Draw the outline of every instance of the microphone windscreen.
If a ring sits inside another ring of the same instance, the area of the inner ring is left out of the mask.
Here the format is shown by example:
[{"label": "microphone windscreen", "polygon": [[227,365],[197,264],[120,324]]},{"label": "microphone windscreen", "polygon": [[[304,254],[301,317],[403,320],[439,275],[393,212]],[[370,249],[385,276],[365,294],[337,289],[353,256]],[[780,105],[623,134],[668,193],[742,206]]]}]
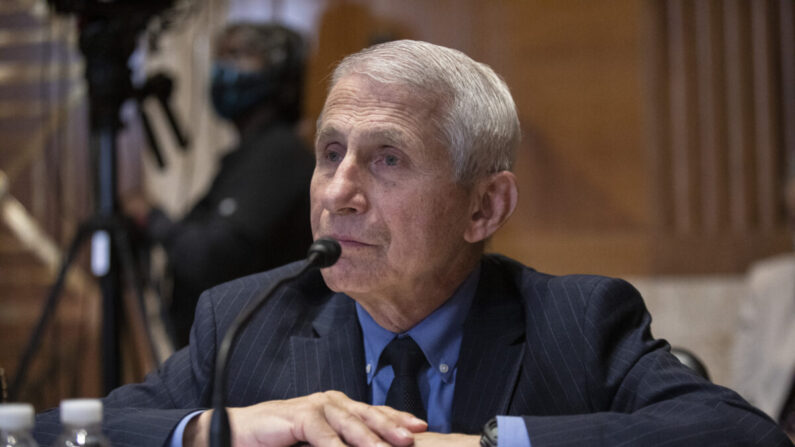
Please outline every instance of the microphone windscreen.
[{"label": "microphone windscreen", "polygon": [[337,261],[341,254],[341,248],[338,242],[332,238],[324,237],[313,242],[308,251],[308,256],[318,268],[323,268],[331,266]]}]

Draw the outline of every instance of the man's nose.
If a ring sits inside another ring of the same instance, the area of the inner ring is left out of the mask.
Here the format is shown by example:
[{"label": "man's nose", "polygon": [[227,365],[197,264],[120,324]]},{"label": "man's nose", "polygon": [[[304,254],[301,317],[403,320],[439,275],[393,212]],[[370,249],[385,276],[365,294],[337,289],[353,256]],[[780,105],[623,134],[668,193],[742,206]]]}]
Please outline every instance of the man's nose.
[{"label": "man's nose", "polygon": [[359,214],[365,211],[367,207],[367,201],[364,188],[364,183],[366,179],[365,171],[356,158],[350,155],[346,155],[342,161],[337,167],[333,175],[324,189],[323,197],[324,203],[324,207],[334,214]]}]

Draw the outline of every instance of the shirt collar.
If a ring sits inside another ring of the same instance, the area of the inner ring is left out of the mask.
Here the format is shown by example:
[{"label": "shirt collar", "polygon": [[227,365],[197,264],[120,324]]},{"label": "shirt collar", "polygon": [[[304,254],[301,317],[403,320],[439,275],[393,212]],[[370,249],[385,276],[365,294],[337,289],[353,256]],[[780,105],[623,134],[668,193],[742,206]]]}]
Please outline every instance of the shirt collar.
[{"label": "shirt collar", "polygon": [[457,362],[463,334],[463,324],[473,300],[480,273],[480,265],[477,266],[444,304],[404,334],[396,334],[378,325],[362,306],[356,303],[357,314],[363,334],[365,355],[367,366],[366,372],[368,385],[372,383],[373,378],[377,372],[378,362],[382,352],[388,343],[397,336],[410,335],[422,350],[433,370],[440,374],[444,382],[448,383],[454,378],[453,373]]}]

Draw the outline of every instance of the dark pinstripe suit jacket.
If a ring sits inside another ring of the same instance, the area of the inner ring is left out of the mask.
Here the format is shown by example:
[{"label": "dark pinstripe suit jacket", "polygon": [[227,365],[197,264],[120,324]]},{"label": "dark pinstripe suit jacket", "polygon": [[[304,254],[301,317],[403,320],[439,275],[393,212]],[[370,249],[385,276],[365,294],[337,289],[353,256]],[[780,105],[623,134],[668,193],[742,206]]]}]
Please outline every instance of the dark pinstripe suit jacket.
[{"label": "dark pinstripe suit jacket", "polygon": [[[479,286],[465,328],[457,372],[453,414],[453,431],[477,433],[487,419],[498,414],[523,415],[534,447],[553,445],[791,445],[774,423],[733,392],[699,379],[670,355],[665,342],[652,339],[649,329],[650,318],[636,290],[621,280],[592,276],[555,277],[538,273],[502,256],[484,256]],[[317,271],[281,289],[255,317],[241,336],[230,358],[229,406],[244,406],[271,399],[284,399],[325,390],[338,389],[353,399],[367,401],[362,338],[352,299],[329,292]],[[105,428],[115,446],[161,446],[180,419],[190,411],[210,406],[214,362],[220,338],[244,303],[278,277],[298,267],[294,264],[231,282],[205,292],[199,304],[189,347],[177,353],[141,384],[123,386],[105,398]],[[58,430],[54,413],[37,418],[36,438],[46,446]]]}]

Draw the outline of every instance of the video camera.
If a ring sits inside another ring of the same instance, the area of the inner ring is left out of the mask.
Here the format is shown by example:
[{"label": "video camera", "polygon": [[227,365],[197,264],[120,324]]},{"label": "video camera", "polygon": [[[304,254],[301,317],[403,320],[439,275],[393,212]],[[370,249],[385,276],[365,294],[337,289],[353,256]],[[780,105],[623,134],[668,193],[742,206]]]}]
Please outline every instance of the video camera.
[{"label": "video camera", "polygon": [[[131,80],[131,71],[128,64],[129,58],[139,44],[142,33],[148,29],[154,34],[154,38],[169,26],[175,0],[47,0],[56,13],[74,15],[78,18],[79,46],[86,62],[85,77],[87,82],[90,108],[90,121],[92,130],[109,129],[116,131],[120,127],[119,112],[122,105],[128,98],[138,101],[138,112],[151,151],[158,165],[163,168],[165,163],[150,122],[144,111],[143,102],[148,96],[154,96],[162,108],[179,146],[184,150],[188,145],[187,138],[180,128],[168,102],[171,94],[173,81],[167,75],[160,73],[153,76],[140,86],[134,87]],[[183,5],[191,3],[185,0],[176,0]]]},{"label": "video camera", "polygon": [[172,8],[173,0],[118,0],[114,1],[86,0],[47,0],[51,7],[59,14],[76,15],[79,34],[79,47],[85,58],[86,66],[86,80],[88,85],[91,114],[92,129],[108,126],[116,130],[119,126],[118,113],[122,103],[127,99],[133,97],[133,91],[128,60],[138,44],[141,33],[146,29],[152,19]]}]

